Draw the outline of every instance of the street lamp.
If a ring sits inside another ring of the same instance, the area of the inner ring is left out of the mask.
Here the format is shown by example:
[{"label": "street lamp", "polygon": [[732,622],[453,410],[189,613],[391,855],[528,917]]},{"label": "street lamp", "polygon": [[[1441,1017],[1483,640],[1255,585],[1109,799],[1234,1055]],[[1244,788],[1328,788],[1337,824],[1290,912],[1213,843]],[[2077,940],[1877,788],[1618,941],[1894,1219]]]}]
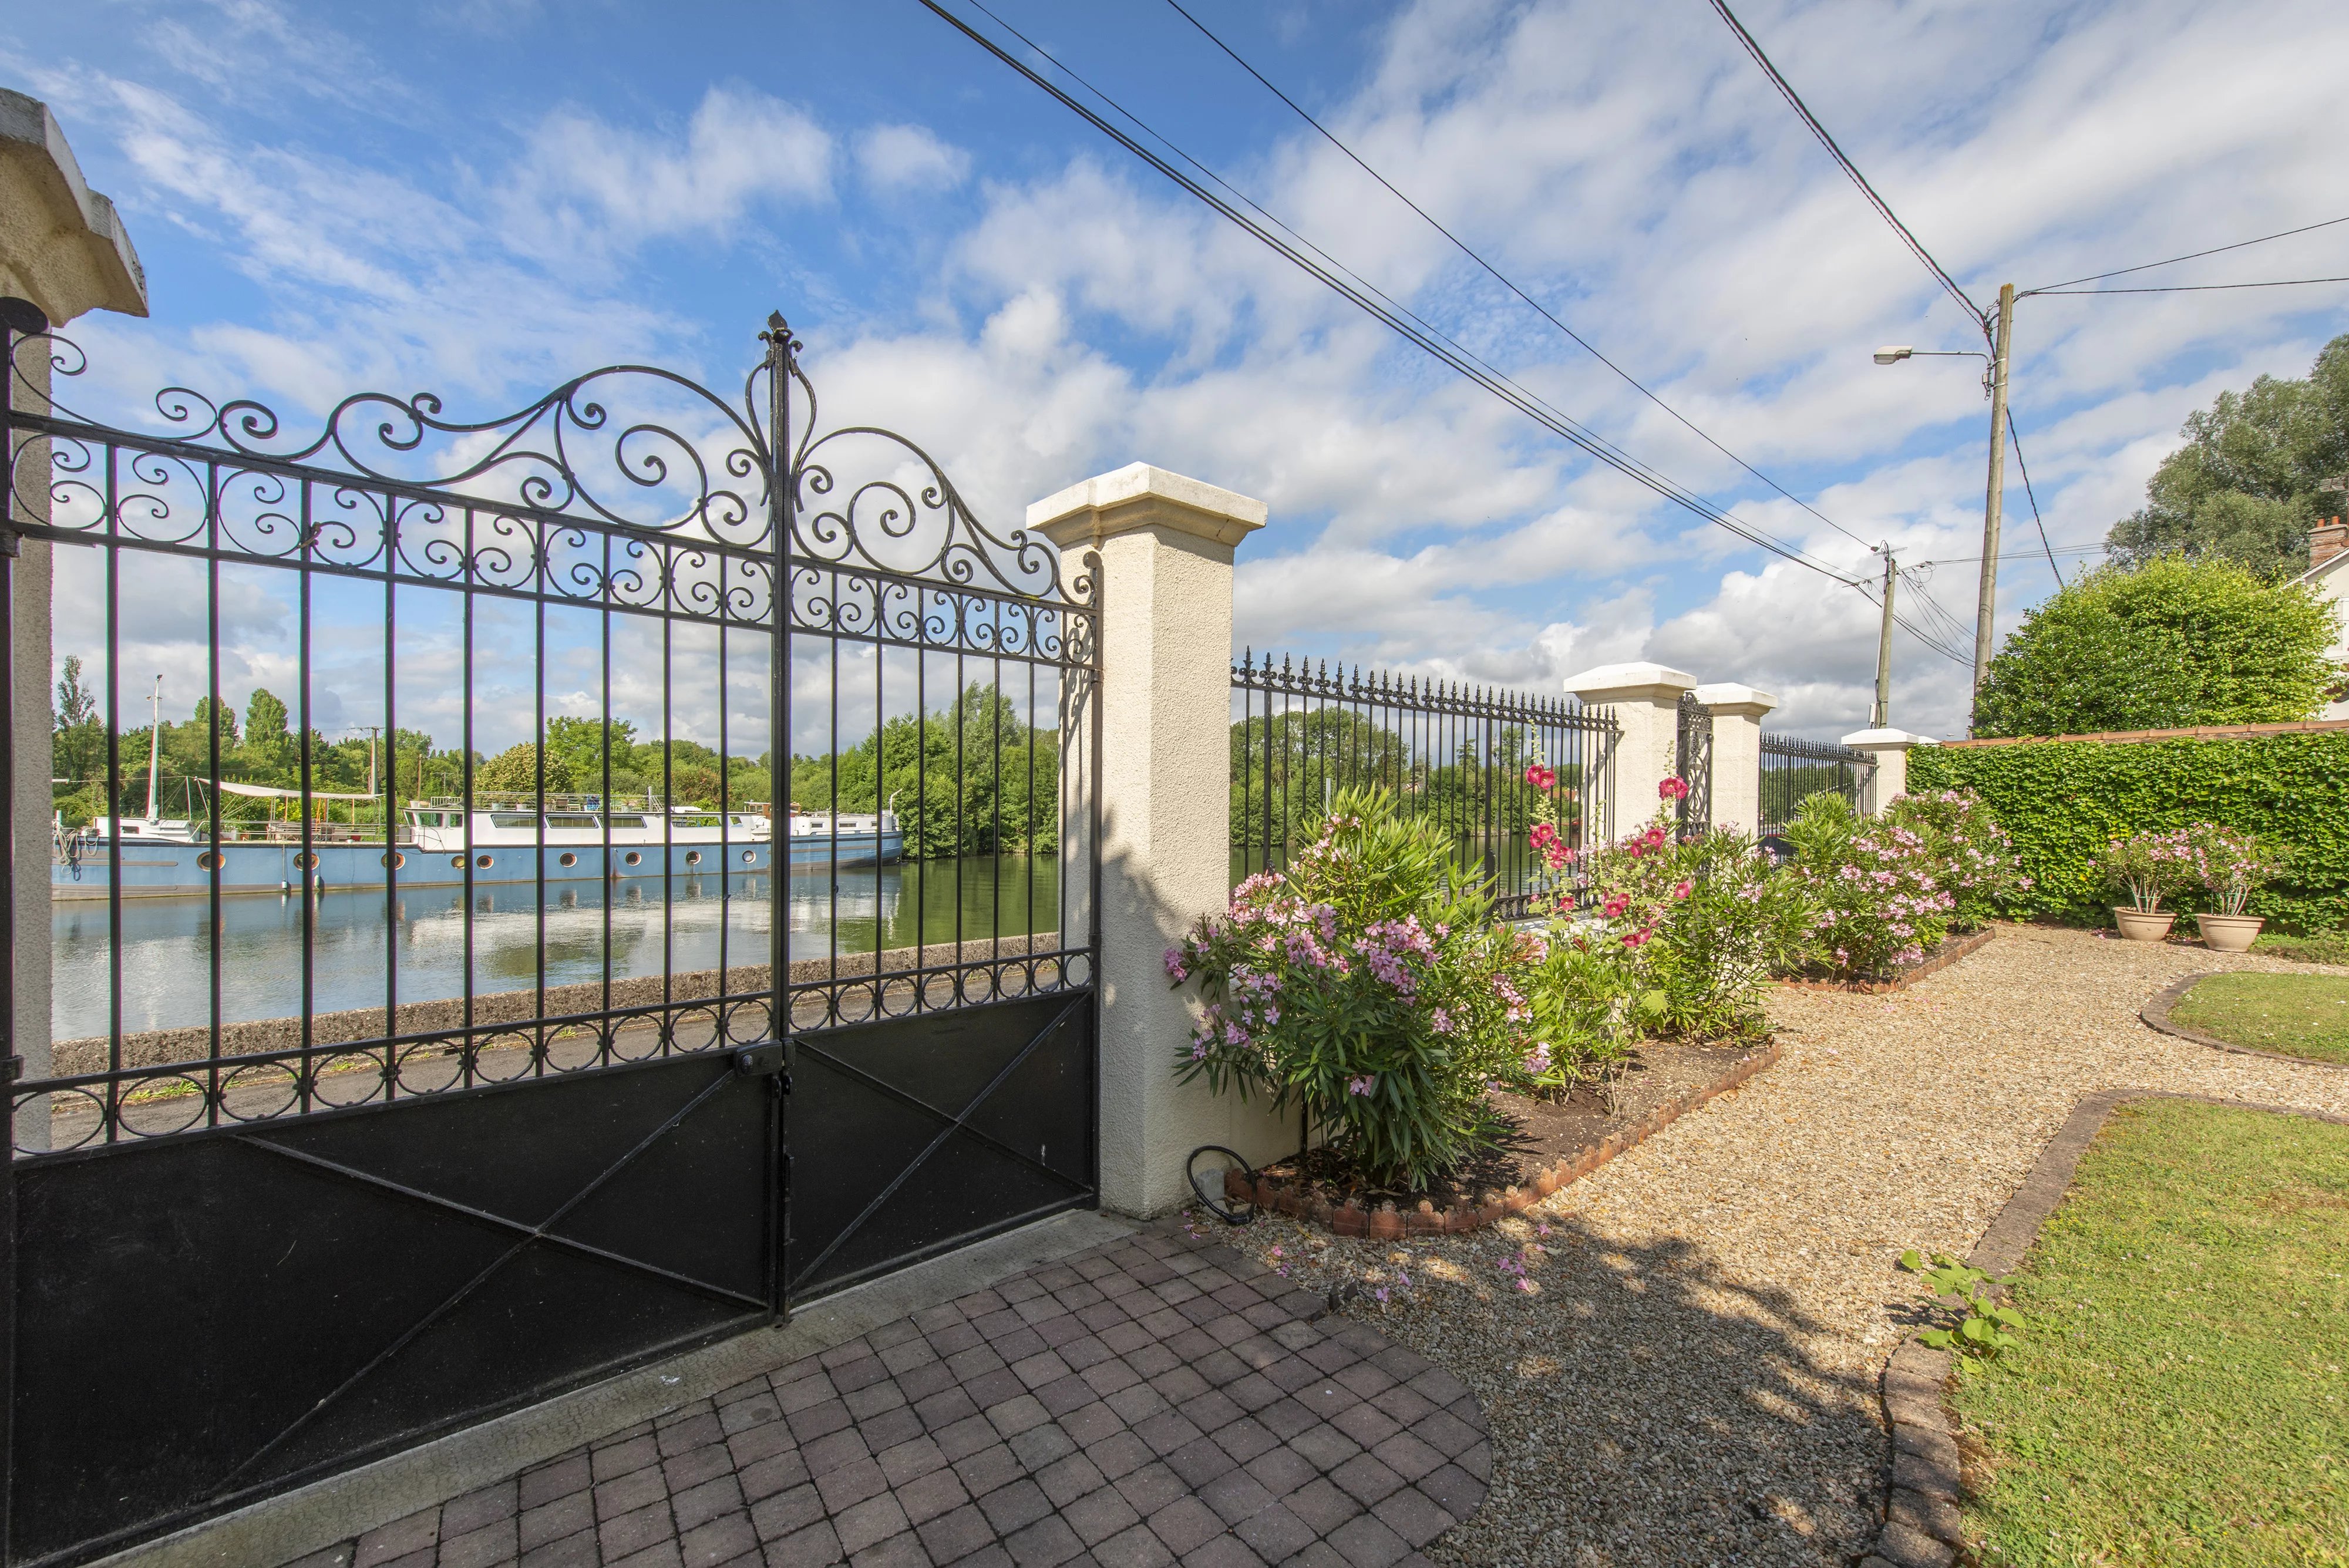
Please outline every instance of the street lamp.
[{"label": "street lamp", "polygon": [[[2006,439],[2007,389],[2015,290],[2011,284],[2002,286],[1994,323],[1984,321],[1991,333],[1992,353],[1986,357],[1985,386],[1992,406],[1984,531],[1974,652],[1973,689],[1977,701],[1987,674],[1994,627],[1997,561],[2002,506],[2003,456]],[[1888,346],[1876,350],[1873,357],[1878,365],[1892,365],[1920,354],[1909,346]],[[1958,357],[1978,351],[1921,351],[1930,357]]]}]

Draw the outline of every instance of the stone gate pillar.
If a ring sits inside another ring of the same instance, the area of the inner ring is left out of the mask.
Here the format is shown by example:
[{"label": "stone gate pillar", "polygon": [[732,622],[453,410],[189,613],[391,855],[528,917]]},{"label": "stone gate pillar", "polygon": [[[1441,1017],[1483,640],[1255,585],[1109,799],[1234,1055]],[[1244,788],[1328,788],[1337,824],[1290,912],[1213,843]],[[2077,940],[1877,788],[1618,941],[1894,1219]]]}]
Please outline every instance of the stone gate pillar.
[{"label": "stone gate pillar", "polygon": [[1915,746],[1938,744],[1929,737],[1896,729],[1868,729],[1842,737],[1842,745],[1871,754],[1876,763],[1863,796],[1864,812],[1869,815],[1880,815],[1892,800],[1906,792],[1907,753]]},{"label": "stone gate pillar", "polygon": [[1651,661],[1600,666],[1567,678],[1565,689],[1587,705],[1612,707],[1620,731],[1610,765],[1592,784],[1609,812],[1609,833],[1619,838],[1650,820],[1659,805],[1658,785],[1675,770],[1679,701],[1697,685],[1694,676]]},{"label": "stone gate pillar", "polygon": [[[144,272],[110,201],[88,188],[60,128],[45,103],[0,88],[0,317],[9,343],[100,307],[143,317],[148,312]],[[26,1078],[51,1074],[51,913],[49,883],[52,750],[51,667],[52,548],[48,542],[0,534],[6,568],[10,628],[7,697],[14,799],[9,802],[14,845],[9,893],[14,921],[12,1047]],[[18,477],[0,496],[10,521],[47,524],[49,441],[11,431],[8,462],[42,476],[30,483]],[[35,344],[0,370],[10,408],[47,412],[51,369],[49,356]],[[21,1113],[16,1141],[26,1148],[48,1147],[47,1109],[35,1102]]]},{"label": "stone gate pillar", "polygon": [[1221,1144],[1260,1164],[1295,1150],[1298,1127],[1261,1106],[1175,1082],[1176,1057],[1188,1043],[1199,1007],[1195,985],[1170,986],[1163,955],[1203,915],[1226,908],[1230,880],[1228,806],[1232,583],[1235,546],[1268,520],[1264,503],[1140,462],[1075,484],[1029,507],[1026,523],[1061,548],[1068,576],[1082,551],[1098,551],[1102,684],[1100,984],[1102,994],[1100,1168],[1102,1207],[1140,1217],[1164,1213],[1191,1198],[1184,1169],[1193,1148]]},{"label": "stone gate pillar", "polygon": [[1710,683],[1694,688],[1696,700],[1711,708],[1713,722],[1710,794],[1713,824],[1754,836],[1759,834],[1761,819],[1760,784],[1761,719],[1777,705],[1775,695],[1747,686],[1731,683]]}]

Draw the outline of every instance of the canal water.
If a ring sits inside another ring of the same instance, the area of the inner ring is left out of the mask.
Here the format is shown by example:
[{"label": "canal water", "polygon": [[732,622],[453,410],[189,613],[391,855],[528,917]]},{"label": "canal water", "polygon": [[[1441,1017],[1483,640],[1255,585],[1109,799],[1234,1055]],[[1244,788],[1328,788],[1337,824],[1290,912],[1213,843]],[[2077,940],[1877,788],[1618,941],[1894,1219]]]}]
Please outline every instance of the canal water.
[{"label": "canal water", "polygon": [[[434,888],[403,896],[388,909],[383,893],[331,893],[311,899],[308,945],[313,1012],[382,1006],[392,975],[402,1003],[462,996],[469,953],[475,993],[531,988],[543,966],[548,986],[614,979],[765,962],[776,909],[771,877],[678,877],[665,893],[660,878],[550,884],[543,910],[531,886],[477,890],[469,921],[462,890]],[[122,903],[120,1024],[125,1033],[208,1024],[217,940],[222,1023],[296,1016],[304,1008],[305,911],[301,898],[247,895],[223,900],[217,935],[206,898],[129,898]],[[788,875],[783,902],[788,957],[797,960],[1051,930],[1058,923],[1058,863],[1052,858],[1004,856],[841,870],[836,885],[822,870]],[[106,903],[81,900],[53,904],[53,1037],[59,1041],[104,1035],[110,1030],[109,961],[113,953]]]}]

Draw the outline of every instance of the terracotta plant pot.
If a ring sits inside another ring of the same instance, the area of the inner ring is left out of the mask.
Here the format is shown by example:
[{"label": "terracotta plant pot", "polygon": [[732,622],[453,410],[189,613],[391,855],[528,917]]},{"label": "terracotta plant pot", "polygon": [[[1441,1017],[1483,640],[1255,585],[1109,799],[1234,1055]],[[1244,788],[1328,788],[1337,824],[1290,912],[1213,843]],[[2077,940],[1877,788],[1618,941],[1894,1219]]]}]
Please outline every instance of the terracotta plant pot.
[{"label": "terracotta plant pot", "polygon": [[2115,907],[2113,912],[2121,935],[2127,940],[2144,941],[2160,941],[2168,935],[2176,917],[2169,911],[2140,911],[2131,907]]},{"label": "terracotta plant pot", "polygon": [[2205,913],[2195,916],[2204,944],[2215,951],[2240,952],[2248,950],[2263,925],[2263,918],[2245,914],[2230,915],[2216,913]]}]

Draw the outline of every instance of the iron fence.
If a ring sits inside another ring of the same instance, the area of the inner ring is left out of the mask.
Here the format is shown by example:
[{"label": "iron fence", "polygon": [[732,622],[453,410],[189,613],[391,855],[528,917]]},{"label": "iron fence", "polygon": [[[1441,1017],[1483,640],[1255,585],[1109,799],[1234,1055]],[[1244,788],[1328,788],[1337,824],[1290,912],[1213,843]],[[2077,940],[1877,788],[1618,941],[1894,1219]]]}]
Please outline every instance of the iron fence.
[{"label": "iron fence", "polygon": [[1561,835],[1570,847],[1607,837],[1609,828],[1608,778],[1618,729],[1610,711],[1587,709],[1576,701],[1295,659],[1248,652],[1231,668],[1235,715],[1231,727],[1229,792],[1233,880],[1287,865],[1305,823],[1340,789],[1359,784],[1385,790],[1407,814],[1433,817],[1452,836],[1462,857],[1492,878],[1497,913],[1521,919],[1545,886],[1549,868],[1527,841],[1542,794],[1526,776],[1533,763],[1552,769],[1567,821]]},{"label": "iron fence", "polygon": [[1868,754],[1839,744],[1764,732],[1760,743],[1760,829],[1764,836],[1783,833],[1806,798],[1822,793],[1840,796],[1857,811],[1864,808],[1865,791],[1875,764]]}]

